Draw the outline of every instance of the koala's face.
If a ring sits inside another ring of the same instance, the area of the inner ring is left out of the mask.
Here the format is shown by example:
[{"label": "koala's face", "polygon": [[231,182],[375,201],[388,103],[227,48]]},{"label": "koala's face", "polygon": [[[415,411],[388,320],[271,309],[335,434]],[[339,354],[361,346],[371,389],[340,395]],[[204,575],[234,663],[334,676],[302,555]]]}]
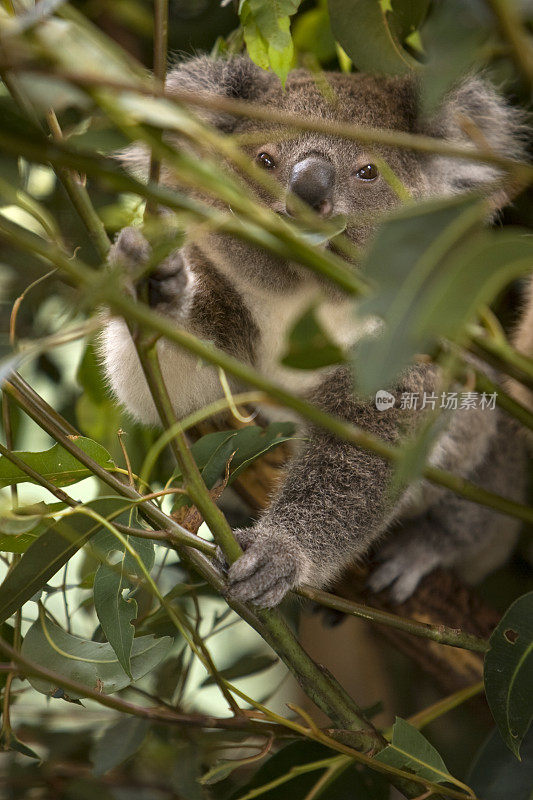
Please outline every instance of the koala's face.
[{"label": "koala's face", "polygon": [[[296,195],[324,218],[342,215],[347,218],[346,235],[357,245],[364,245],[375,231],[382,213],[399,205],[399,198],[380,168],[385,163],[414,198],[447,194],[482,187],[497,176],[495,169],[486,164],[417,153],[403,149],[365,146],[338,136],[295,131],[276,125],[205,109],[200,115],[223,131],[239,138],[250,158],[279,182],[280,190],[277,197],[251,181],[251,189],[260,200],[278,214],[291,214],[290,197]],[[468,141],[459,122],[467,117],[494,152],[513,157],[522,157],[524,147],[520,132],[524,122],[487,83],[477,77],[469,79],[455,89],[431,119],[419,121],[416,84],[409,78],[391,78],[360,74],[325,73],[317,77],[300,70],[290,75],[284,90],[275,76],[258,68],[248,58],[236,57],[227,61],[198,56],[171,71],[167,80],[168,89],[248,100],[266,109],[361,126],[426,134],[464,144]],[[281,291],[310,277],[310,273],[231,237],[212,234],[213,248],[207,240],[198,243],[209,251],[209,257],[224,262],[227,268]],[[120,156],[127,167],[147,170],[148,151],[134,147]],[[191,145],[168,137],[179,148]],[[201,196],[204,201],[220,205],[220,201]],[[170,174],[168,183],[176,182],[176,175]]]},{"label": "koala's face", "polygon": [[[413,195],[420,196],[427,189],[422,159],[414,154],[390,148],[370,147],[337,137],[305,132],[295,134],[278,125],[268,127],[263,123],[245,120],[238,123],[233,131],[255,141],[253,146],[245,146],[250,158],[279,182],[283,188],[279,198],[273,199],[268,192],[258,191],[262,200],[278,213],[292,215],[291,194],[295,194],[323,218],[344,214],[348,221],[346,233],[356,244],[364,244],[377,225],[380,213],[399,204],[398,196],[383,175],[379,165],[382,159]],[[406,81],[391,79],[379,79],[366,75],[326,74],[326,89],[310,75],[297,71],[288,78],[285,92],[274,80],[259,99],[263,106],[298,114],[305,118],[311,116],[336,122],[407,131],[414,129],[415,101],[412,90]]]}]

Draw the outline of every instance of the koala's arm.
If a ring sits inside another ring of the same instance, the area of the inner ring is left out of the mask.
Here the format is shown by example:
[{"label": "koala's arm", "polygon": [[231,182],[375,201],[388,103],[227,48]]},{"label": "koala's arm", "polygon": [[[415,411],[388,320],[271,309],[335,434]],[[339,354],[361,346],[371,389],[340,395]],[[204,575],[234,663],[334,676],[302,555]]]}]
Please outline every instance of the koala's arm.
[{"label": "koala's arm", "polygon": [[[289,589],[301,583],[323,586],[331,582],[355,556],[364,554],[384,530],[392,518],[394,510],[388,491],[391,467],[381,457],[346,442],[323,430],[312,428],[300,451],[289,464],[285,481],[265,514],[253,528],[237,531],[236,535],[246,553],[228,569],[229,592],[232,596],[268,607],[277,604]],[[355,398],[350,374],[342,368],[334,372],[310,398],[323,408],[391,442],[397,441],[406,420],[406,412],[396,407],[382,414],[371,403]],[[434,368],[423,366],[412,371],[410,378],[411,391],[429,390],[435,383]]]},{"label": "koala's arm", "polygon": [[[239,296],[225,278],[216,272],[200,251],[189,247],[174,250],[144,278],[148,285],[149,306],[200,338],[210,341],[244,361],[253,362],[257,334],[254,323]],[[108,317],[100,338],[100,352],[105,372],[115,395],[133,416],[144,424],[158,424],[159,419],[126,324],[122,318]],[[162,339],[158,343],[158,353],[164,379],[179,418],[210,402],[224,396],[216,368],[198,362],[196,357]],[[151,247],[138,228],[128,227],[120,232],[110,252],[110,266],[120,266],[124,271],[127,290],[135,296],[136,279],[142,274],[151,253]],[[229,325],[227,320],[235,320],[235,325]]]}]

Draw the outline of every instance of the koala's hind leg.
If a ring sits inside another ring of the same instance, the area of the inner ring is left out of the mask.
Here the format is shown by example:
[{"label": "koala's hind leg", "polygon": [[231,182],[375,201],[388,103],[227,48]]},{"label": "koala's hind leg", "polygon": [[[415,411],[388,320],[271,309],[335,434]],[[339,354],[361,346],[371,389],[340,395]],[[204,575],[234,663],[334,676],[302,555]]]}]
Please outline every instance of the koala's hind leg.
[{"label": "koala's hind leg", "polygon": [[[376,592],[389,587],[392,599],[399,603],[405,601],[415,590],[421,579],[437,567],[455,567],[463,579],[472,583],[478,582],[505,561],[515,544],[521,525],[520,521],[458,496],[446,490],[426,512],[391,531],[390,538],[380,549],[377,556],[380,563],[370,577],[369,587]],[[523,501],[526,493],[526,453],[520,430],[515,423],[502,415],[498,434],[494,439],[482,464],[469,476],[472,481],[493,492],[518,502]]]}]

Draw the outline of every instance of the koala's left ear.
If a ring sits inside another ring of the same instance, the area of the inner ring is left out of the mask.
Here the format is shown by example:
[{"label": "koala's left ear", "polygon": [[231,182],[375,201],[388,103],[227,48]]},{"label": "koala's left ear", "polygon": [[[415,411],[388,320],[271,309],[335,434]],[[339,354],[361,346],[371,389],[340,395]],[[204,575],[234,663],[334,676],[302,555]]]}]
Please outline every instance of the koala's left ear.
[{"label": "koala's left ear", "polygon": [[[183,91],[198,95],[226,97],[247,100],[257,100],[273,81],[273,75],[255,65],[250,59],[243,56],[236,56],[229,59],[213,59],[207,56],[196,56],[180,64],[169,71],[166,81],[166,88],[171,92]],[[142,180],[147,178],[150,159],[149,149],[143,144],[135,143],[114,154],[124,167]],[[216,126],[224,132],[232,132],[238,118],[224,112],[194,107],[194,111],[198,117]],[[166,182],[166,171],[163,169],[162,182]]]},{"label": "koala's left ear", "polygon": [[[422,125],[423,132],[461,144],[479,144],[488,147],[498,154],[511,158],[524,159],[526,155],[527,126],[524,113],[510,105],[486,79],[476,76],[467,79],[448,95],[437,114],[430,120],[426,120]],[[440,179],[453,192],[479,188],[498,177],[499,172],[494,166],[480,162],[469,162],[435,157]]]},{"label": "koala's left ear", "polygon": [[[213,59],[207,56],[198,56],[180,64],[168,73],[166,87],[170,92],[184,91],[207,96],[218,96],[253,101],[258,99],[272,81],[272,75],[254,64],[249,58],[242,56],[235,56],[229,59]],[[228,113],[206,110],[196,107],[195,112],[200,116],[226,132],[231,132],[237,119]]]}]

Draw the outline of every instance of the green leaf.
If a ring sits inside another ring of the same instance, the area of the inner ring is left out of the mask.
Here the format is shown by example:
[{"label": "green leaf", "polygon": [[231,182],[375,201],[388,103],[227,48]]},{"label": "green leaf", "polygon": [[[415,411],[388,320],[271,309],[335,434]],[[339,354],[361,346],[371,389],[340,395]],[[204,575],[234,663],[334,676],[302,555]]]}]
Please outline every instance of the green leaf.
[{"label": "green leaf", "polygon": [[418,730],[403,719],[397,717],[393,727],[391,743],[375,756],[375,760],[403,770],[410,770],[429,781],[438,783],[450,781],[455,782],[454,778],[449,773],[440,754]]},{"label": "green leaf", "polygon": [[[28,630],[21,649],[22,655],[29,660],[66,678],[76,681],[90,689],[106,694],[110,694],[119,691],[150,672],[168,653],[173,641],[171,637],[156,638],[152,636],[143,636],[135,639],[132,646],[131,663],[132,680],[127,676],[119,662],[110,644],[91,641],[66,632],[54,623],[45,618],[43,614]],[[42,678],[28,677],[30,683],[39,693],[71,700],[75,700],[85,696],[69,690],[63,692],[60,687]]]},{"label": "green leaf", "polygon": [[386,330],[380,335],[360,342],[355,351],[355,367],[358,386],[366,394],[388,386],[417,353],[431,353],[442,337],[461,342],[467,324],[483,304],[490,303],[505,284],[529,271],[533,255],[533,240],[518,230],[486,231],[480,226],[486,209],[482,200],[470,195],[442,200],[431,200],[407,207],[387,218],[380,228],[366,257],[363,269],[377,287],[376,294],[360,304],[359,313],[383,318]]},{"label": "green leaf", "polygon": [[[207,434],[192,445],[191,451],[208,487],[212,488],[218,479],[224,476],[228,460],[234,452],[230,465],[230,484],[252,463],[263,455],[284,442],[294,439],[295,427],[293,423],[276,422],[269,424],[265,429],[258,426],[247,426],[235,431],[223,431]],[[181,480],[181,472],[178,468],[173,474],[172,480]]]},{"label": "green leaf", "polygon": [[434,3],[428,19],[421,32],[424,49],[428,56],[426,65],[421,75],[421,110],[423,115],[433,114],[450,89],[476,68],[480,68],[486,58],[488,39],[494,32],[494,17],[484,0],[470,0],[466,3],[462,0],[446,0],[446,2]]},{"label": "green leaf", "polygon": [[94,765],[93,774],[99,777],[125,761],[137,752],[146,737],[150,724],[148,720],[130,716],[125,716],[116,723],[108,727],[94,745],[91,751],[91,759]]},{"label": "green leaf", "polygon": [[342,350],[330,337],[320,324],[316,312],[316,307],[311,307],[297,320],[289,334],[288,346],[286,352],[280,362],[285,366],[303,370],[319,368],[334,364],[344,363],[346,359]]},{"label": "green leaf", "polygon": [[399,41],[403,43],[418,30],[426,18],[430,5],[430,0],[391,0],[392,12],[390,16],[391,25],[394,30]]},{"label": "green leaf", "polygon": [[346,53],[360,71],[394,75],[407,74],[419,67],[418,63],[403,47],[398,38],[398,27],[392,24],[393,15],[385,9],[388,4],[374,0],[329,0],[328,4],[333,34]]},{"label": "green leaf", "polygon": [[[278,658],[263,654],[245,654],[237,659],[232,665],[222,670],[219,670],[219,674],[227,680],[232,681],[237,678],[248,677],[263,671],[278,662]],[[209,675],[201,683],[202,687],[216,684],[213,676]]]},{"label": "green leaf", "polygon": [[250,58],[263,69],[272,68],[284,85],[293,60],[293,45],[290,30],[290,16],[296,13],[300,4],[300,0],[241,0],[239,7],[239,12],[244,38]]},{"label": "green leaf", "polygon": [[494,729],[476,757],[468,778],[468,782],[477,796],[487,800],[532,800],[533,774],[533,730],[524,738],[521,749],[521,762],[517,760],[503,742],[498,730]]},{"label": "green leaf", "polygon": [[[124,596],[124,592],[131,592],[144,577],[142,570],[133,556],[119,540],[109,531],[104,530],[94,538],[93,547],[106,558],[106,562],[100,564],[96,572],[93,589],[95,609],[103,631],[125,672],[131,679],[130,655],[134,637],[134,627],[132,623],[137,616],[137,601],[131,596]],[[126,535],[126,540],[137,552],[149,572],[154,564],[154,544],[149,540]],[[120,557],[111,564],[106,563],[114,552]]]},{"label": "green leaf", "polygon": [[529,592],[516,600],[506,612],[490,638],[489,649],[485,658],[484,677],[487,701],[504,742],[516,756],[520,759],[520,746],[533,718],[533,696],[532,687],[533,665],[533,592]]},{"label": "green leaf", "polygon": [[[8,574],[0,586],[0,623],[4,621],[35,595],[48,581],[85,543],[93,535],[99,530],[100,524],[86,514],[74,513],[54,523],[29,546],[21,559]],[[116,516],[129,506],[124,500],[118,498],[101,498],[86,505],[104,517]]]},{"label": "green leaf", "polygon": [[[49,450],[38,452],[25,452],[17,451],[13,453],[45,478],[59,487],[71,485],[92,475],[91,471],[80,462],[70,453],[58,444],[54,444]],[[93,440],[82,437],[73,437],[77,446],[101,466],[109,470],[115,470],[115,465],[106,449]],[[0,455],[0,487],[4,487],[14,484],[29,482],[36,483],[5,457]]]}]

